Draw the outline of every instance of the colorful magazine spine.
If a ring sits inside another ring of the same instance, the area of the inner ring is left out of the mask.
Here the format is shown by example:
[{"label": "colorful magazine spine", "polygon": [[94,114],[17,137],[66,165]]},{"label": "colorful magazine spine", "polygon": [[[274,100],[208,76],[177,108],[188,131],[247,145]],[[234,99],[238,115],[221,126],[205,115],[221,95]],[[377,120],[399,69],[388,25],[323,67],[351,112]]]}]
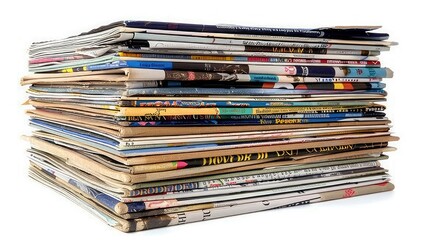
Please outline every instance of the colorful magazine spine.
[{"label": "colorful magazine spine", "polygon": [[381,89],[385,88],[385,83],[280,83],[266,82],[262,83],[258,82],[224,82],[220,81],[216,82],[208,81],[209,82],[199,81],[159,81],[157,87],[189,87],[212,88],[252,88],[275,89],[282,89],[305,90],[360,90]]},{"label": "colorful magazine spine", "polygon": [[354,122],[363,121],[367,121],[376,120],[379,118],[321,118],[301,119],[288,118],[284,119],[261,119],[239,120],[203,120],[181,121],[146,121],[130,122],[127,124],[121,123],[119,124],[123,126],[136,127],[142,127],[146,126],[150,127],[155,126],[211,126],[229,126],[252,125],[263,125],[298,124],[317,123],[321,123],[343,121],[356,121]]},{"label": "colorful magazine spine", "polygon": [[179,108],[165,107],[161,108],[147,107],[140,108],[134,107],[121,107],[115,116],[164,116],[187,115],[250,115],[273,114],[296,113],[314,113],[318,111],[330,113],[335,112],[347,112],[354,111],[354,109],[360,110],[364,110],[370,107],[345,107],[334,106],[330,107],[280,107],[258,108],[221,108],[217,107],[201,108]]},{"label": "colorful magazine spine", "polygon": [[378,56],[369,56],[353,55],[331,54],[309,54],[291,53],[269,52],[251,52],[229,51],[203,50],[183,49],[185,50],[173,49],[154,49],[142,47],[117,46],[117,51],[128,52],[140,53],[161,54],[171,54],[194,55],[223,56],[231,56],[266,57],[294,58],[311,59],[334,59],[338,60],[375,61],[379,60]]},{"label": "colorful magazine spine", "polygon": [[[237,74],[235,73],[248,74],[262,74],[265,76],[274,74],[286,76],[319,77],[326,77],[330,78],[335,77],[360,78],[385,78],[392,77],[392,71],[387,68],[368,68],[364,67],[360,68],[352,67],[311,66],[272,66],[241,64],[228,64],[206,63],[160,62],[162,61],[145,61],[130,60],[126,61],[116,61],[111,63],[86,66],[61,70],[61,72],[94,71],[121,68],[136,68],[156,70],[164,70],[165,74],[165,79],[151,79],[154,80],[195,80],[200,77],[200,80],[207,79],[211,80],[211,77],[203,76],[209,74],[228,73]],[[236,76],[231,76],[232,79],[236,80]],[[181,77],[175,78],[178,75],[182,75]],[[223,79],[221,77],[216,80]],[[217,79],[214,76],[212,79]],[[182,71],[187,70],[187,72]]]},{"label": "colorful magazine spine", "polygon": [[[221,61],[244,62],[249,62],[272,63],[288,63],[302,65],[325,64],[333,66],[344,66],[353,65],[371,67],[380,67],[380,61],[373,61],[345,60],[321,59],[314,59],[292,58],[268,57],[228,56],[198,55],[159,54],[143,53],[118,52],[119,57],[131,57],[157,59],[172,59],[189,60],[212,61]],[[38,60],[42,62],[42,59]],[[35,59],[33,63],[36,63]]]},{"label": "colorful magazine spine", "polygon": [[127,89],[142,88],[156,88],[163,87],[167,88],[182,87],[213,88],[251,88],[274,89],[310,90],[362,90],[381,89],[385,88],[385,83],[375,82],[368,83],[364,82],[337,82],[333,83],[329,82],[325,83],[292,83],[270,82],[248,81],[232,81],[228,82],[220,81],[145,81],[141,82],[135,82],[125,83]]},{"label": "colorful magazine spine", "polygon": [[272,107],[293,106],[291,107],[312,106],[331,106],[335,105],[340,106],[354,106],[367,105],[367,103],[358,101],[344,102],[333,102],[329,101],[313,102],[294,102],[272,101],[229,101],[221,101],[199,100],[156,100],[123,100],[119,101],[118,105],[124,107],[209,107],[207,106],[214,107]]},{"label": "colorful magazine spine", "polygon": [[[123,92],[123,96],[127,97],[136,96],[172,96],[187,95],[191,96],[206,95],[255,95],[259,96],[274,95],[320,95],[340,93],[370,94],[375,94],[385,96],[386,92],[383,90],[378,89],[374,90],[359,90],[355,91],[347,90],[302,90],[280,89],[269,89],[247,88],[224,89],[220,88],[192,88],[186,87],[184,88],[159,88],[129,89]],[[88,92],[83,89],[71,89],[68,91],[82,93]],[[98,90],[97,93],[103,93],[107,90]],[[65,89],[57,89],[58,93]],[[35,86],[31,88],[36,89]],[[92,91],[93,93],[96,91]]]},{"label": "colorful magazine spine", "polygon": [[[386,114],[382,112],[378,112],[372,111],[376,109],[372,109],[369,111],[365,111],[371,109],[362,108],[356,108],[354,113],[350,111],[346,112],[322,113],[280,114],[249,115],[223,115],[225,116],[217,115],[193,115],[171,116],[138,116],[116,117],[117,122],[118,121],[136,122],[141,121],[179,121],[202,120],[243,120],[254,119],[258,120],[263,119],[302,119],[321,118],[319,119],[328,118],[348,118],[371,117],[382,117]],[[382,111],[383,107],[377,109],[378,111]]]},{"label": "colorful magazine spine", "polygon": [[128,40],[125,45],[134,48],[166,49],[175,49],[179,50],[181,49],[200,50],[223,51],[246,52],[266,52],[281,53],[304,54],[318,54],[341,55],[375,56],[379,55],[381,53],[378,51],[361,50],[345,49],[338,49],[316,48],[292,47],[278,47],[239,45],[206,44],[200,43],[172,42],[162,41],[140,40]]}]

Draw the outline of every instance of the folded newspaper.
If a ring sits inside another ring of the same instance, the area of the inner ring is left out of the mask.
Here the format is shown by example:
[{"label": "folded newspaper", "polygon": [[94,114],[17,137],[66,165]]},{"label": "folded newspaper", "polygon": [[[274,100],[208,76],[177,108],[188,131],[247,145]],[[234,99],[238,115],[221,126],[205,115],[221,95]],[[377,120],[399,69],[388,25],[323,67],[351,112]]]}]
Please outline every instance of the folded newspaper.
[{"label": "folded newspaper", "polygon": [[384,113],[386,97],[384,78],[393,78],[393,70],[381,66],[379,54],[397,43],[388,41],[389,34],[374,32],[379,26],[343,26],[312,29],[296,29],[225,25],[211,25],[142,21],[120,21],[64,39],[33,43],[29,51],[29,74],[21,79],[21,85],[27,85],[30,125],[35,129],[32,136],[25,136],[31,147],[28,151],[30,177],[51,188],[117,229],[126,232],[145,230],[273,209],[346,198],[394,190],[388,170],[381,166],[388,157],[385,153],[396,150],[389,143],[399,139],[390,133],[390,121]]}]

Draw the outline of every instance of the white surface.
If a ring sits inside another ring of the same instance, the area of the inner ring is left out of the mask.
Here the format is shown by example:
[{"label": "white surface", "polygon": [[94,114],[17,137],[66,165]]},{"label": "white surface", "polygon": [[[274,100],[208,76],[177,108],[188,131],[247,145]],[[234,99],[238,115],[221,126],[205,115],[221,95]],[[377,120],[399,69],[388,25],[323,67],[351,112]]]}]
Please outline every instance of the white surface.
[{"label": "white surface", "polygon": [[[422,132],[420,123],[422,119],[415,118],[406,108],[413,106],[416,111],[421,111],[422,81],[417,72],[422,70],[421,32],[422,12],[414,3],[397,2],[393,3],[374,1],[241,1],[237,4],[232,1],[161,1],[92,1],[67,1],[10,1],[8,6],[1,6],[1,54],[2,88],[1,101],[3,108],[1,120],[1,148],[2,152],[1,191],[1,217],[0,239],[12,238],[57,239],[162,239],[171,237],[177,239],[227,239],[232,236],[238,239],[262,238],[269,236],[286,239],[319,237],[329,239],[387,238],[394,239],[421,236],[421,216],[423,212],[421,198],[422,185],[417,185],[423,161],[419,151],[422,147],[422,140],[418,138]],[[19,139],[20,134],[28,133],[27,120],[20,105],[25,99],[24,89],[19,86],[19,78],[26,73],[26,50],[31,42],[67,37],[103,24],[125,19],[185,22],[212,24],[223,23],[276,27],[314,27],[340,25],[384,25],[383,31],[390,32],[392,40],[398,41],[400,45],[382,55],[382,64],[395,70],[395,78],[387,80],[389,96],[388,113],[394,125],[394,132],[403,139],[394,145],[400,150],[390,154],[391,159],[384,163],[390,170],[397,188],[394,192],[363,197],[258,213],[137,233],[126,235],[108,226],[71,202],[45,187],[29,179],[26,168],[28,164],[24,154],[27,144]],[[409,218],[416,217],[416,221]]]}]

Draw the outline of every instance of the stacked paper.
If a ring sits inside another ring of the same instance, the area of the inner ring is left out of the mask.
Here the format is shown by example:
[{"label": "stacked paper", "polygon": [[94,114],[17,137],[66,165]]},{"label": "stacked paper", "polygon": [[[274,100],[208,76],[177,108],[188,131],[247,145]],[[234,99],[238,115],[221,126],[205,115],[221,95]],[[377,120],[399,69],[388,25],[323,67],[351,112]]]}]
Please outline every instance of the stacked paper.
[{"label": "stacked paper", "polygon": [[386,170],[379,163],[388,158],[384,153],[395,149],[387,145],[398,139],[390,134],[390,121],[384,116],[385,84],[381,79],[393,77],[392,70],[380,66],[378,55],[383,51],[388,51],[393,42],[386,41],[389,34],[372,32],[378,27],[342,27],[311,29],[292,29],[238,26],[234,25],[206,25],[137,21],[123,21],[104,26],[66,39],[32,43],[29,53],[29,70],[36,73],[23,77],[21,83],[28,86],[29,103],[35,108],[27,111],[34,134],[25,138],[29,141],[30,177],[56,190],[119,230],[129,232],[206,220],[247,213],[388,191],[394,189]]}]

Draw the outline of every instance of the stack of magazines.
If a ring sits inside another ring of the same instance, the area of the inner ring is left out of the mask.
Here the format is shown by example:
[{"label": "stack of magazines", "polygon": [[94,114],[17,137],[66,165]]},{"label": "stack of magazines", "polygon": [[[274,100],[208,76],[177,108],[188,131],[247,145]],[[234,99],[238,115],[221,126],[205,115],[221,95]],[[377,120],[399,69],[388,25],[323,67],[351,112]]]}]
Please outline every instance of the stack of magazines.
[{"label": "stack of magazines", "polygon": [[29,176],[57,191],[117,229],[129,232],[182,224],[253,212],[358,196],[393,190],[390,177],[380,163],[388,158],[384,153],[394,150],[388,143],[397,140],[390,132],[390,121],[384,116],[385,84],[381,79],[393,77],[392,70],[380,66],[378,55],[383,51],[388,51],[394,43],[387,40],[389,34],[373,32],[377,27],[341,27],[310,29],[295,29],[222,25],[209,25],[140,21],[121,21],[64,39],[32,43],[29,52],[29,69],[33,74],[23,77],[21,83],[28,86],[30,124],[35,130],[27,139],[32,147],[28,151],[30,163]]}]

